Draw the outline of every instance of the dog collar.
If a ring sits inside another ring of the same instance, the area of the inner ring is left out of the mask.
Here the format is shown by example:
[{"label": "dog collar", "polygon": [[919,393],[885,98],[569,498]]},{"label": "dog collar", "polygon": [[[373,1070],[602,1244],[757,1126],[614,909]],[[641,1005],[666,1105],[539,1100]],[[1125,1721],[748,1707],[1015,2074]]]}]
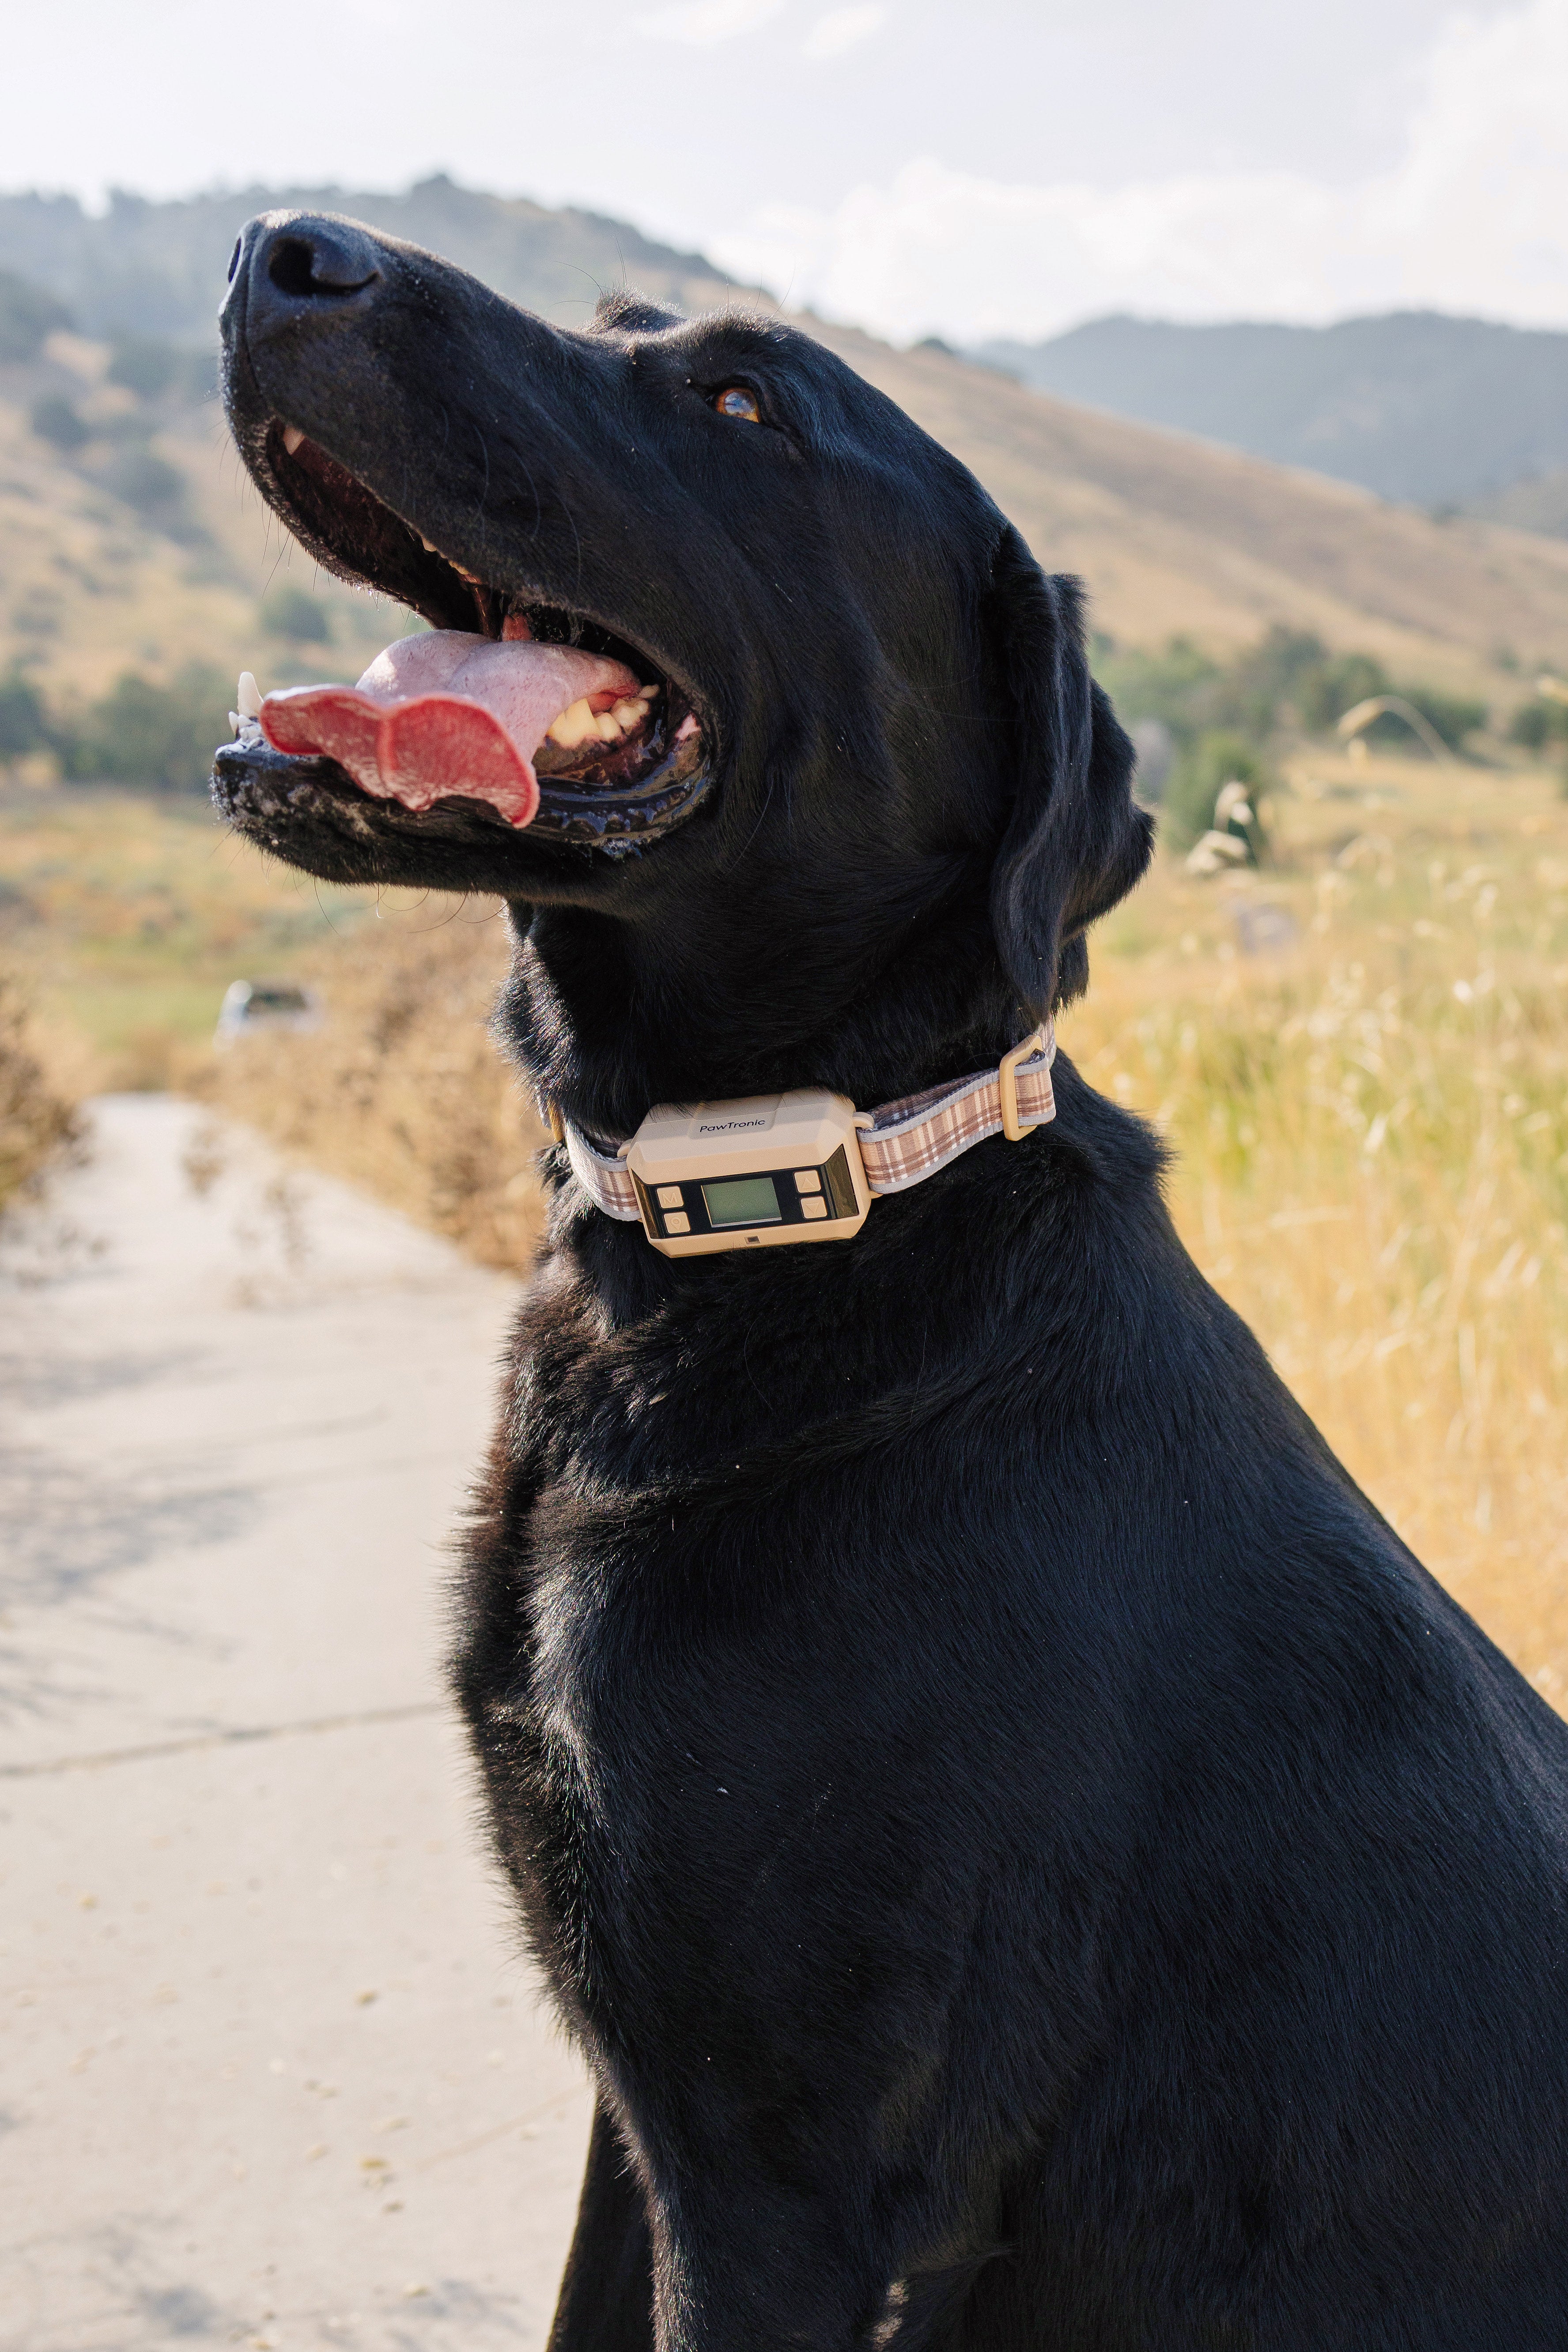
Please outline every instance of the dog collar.
[{"label": "dog collar", "polygon": [[733,1247],[847,1237],[863,1223],[871,1197],[909,1190],[994,1132],[1015,1141],[1056,1117],[1051,1069],[1056,1052],[1054,1026],[1048,1020],[1003,1056],[997,1066],[863,1112],[840,1097],[817,1089],[727,1103],[661,1107],[649,1114],[636,1136],[616,1146],[594,1140],[551,1108],[552,1133],[563,1141],[574,1174],[594,1204],[613,1220],[642,1223],[649,1241],[668,1255],[707,1254]]}]

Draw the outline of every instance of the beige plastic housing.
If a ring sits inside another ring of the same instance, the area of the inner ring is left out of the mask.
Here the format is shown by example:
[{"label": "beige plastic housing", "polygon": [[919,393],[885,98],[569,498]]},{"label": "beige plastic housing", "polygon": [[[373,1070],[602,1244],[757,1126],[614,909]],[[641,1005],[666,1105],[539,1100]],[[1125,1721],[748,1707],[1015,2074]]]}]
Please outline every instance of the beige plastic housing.
[{"label": "beige plastic housing", "polygon": [[647,1238],[655,1248],[672,1257],[847,1238],[860,1230],[871,1200],[860,1155],[853,1103],[825,1089],[800,1089],[777,1096],[657,1108],[647,1115],[626,1150]]}]

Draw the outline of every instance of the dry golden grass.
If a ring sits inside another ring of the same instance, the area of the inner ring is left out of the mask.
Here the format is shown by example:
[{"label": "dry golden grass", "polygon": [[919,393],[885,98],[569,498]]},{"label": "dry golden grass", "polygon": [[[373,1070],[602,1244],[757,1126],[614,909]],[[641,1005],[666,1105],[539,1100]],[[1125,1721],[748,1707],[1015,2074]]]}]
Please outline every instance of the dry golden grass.
[{"label": "dry golden grass", "polygon": [[0,971],[0,1213],[16,1194],[27,1188],[52,1159],[76,1139],[77,1121],[73,1106],[34,1050],[27,998],[16,977]]},{"label": "dry golden grass", "polygon": [[[1201,1268],[1257,1331],[1281,1373],[1352,1474],[1413,1548],[1556,1704],[1568,1699],[1568,813],[1551,779],[1319,760],[1298,766],[1298,792],[1275,811],[1280,864],[1260,876],[1201,885],[1167,862],[1101,937],[1089,998],[1063,1023],[1063,1044],[1094,1083],[1154,1118],[1174,1150],[1171,1202]],[[1300,927],[1296,944],[1269,957],[1242,954],[1236,910],[1265,899],[1283,907]]]},{"label": "dry golden grass", "polygon": [[486,1023],[508,964],[508,937],[494,902],[437,900],[387,892],[380,901],[381,921],[363,923],[298,966],[321,988],[329,1012],[321,1030],[306,1035],[260,1034],[187,1066],[187,1080],[220,1109],[265,1131],[291,1154],[366,1187],[489,1265],[522,1270],[531,1262],[540,1229],[542,1203],[532,1158],[546,1138],[535,1111],[489,1037]]},{"label": "dry golden grass", "polygon": [[366,894],[336,889],[280,867],[217,827],[205,801],[77,788],[0,788],[0,961],[25,980],[36,1012],[33,1049],[68,1094],[167,1086],[210,1037],[225,987],[232,978],[286,971],[363,918]]}]

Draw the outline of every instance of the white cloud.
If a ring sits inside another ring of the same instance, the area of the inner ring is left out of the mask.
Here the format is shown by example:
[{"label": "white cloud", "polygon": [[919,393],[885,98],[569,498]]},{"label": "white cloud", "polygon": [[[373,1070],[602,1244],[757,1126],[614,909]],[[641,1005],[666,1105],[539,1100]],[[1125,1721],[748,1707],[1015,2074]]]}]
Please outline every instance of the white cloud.
[{"label": "white cloud", "polygon": [[714,246],[716,257],[735,272],[788,289],[788,299],[902,337],[933,330],[970,339],[1000,332],[1032,338],[1113,308],[1191,319],[1249,316],[1314,321],[1381,307],[1424,306],[1568,326],[1568,0],[1535,0],[1488,24],[1456,18],[1436,45],[1400,164],[1348,190],[1292,172],[1193,173],[1106,190],[1080,183],[1035,185],[990,181],[927,158],[910,162],[887,184],[858,187],[830,214],[766,209]]},{"label": "white cloud", "polygon": [[871,5],[868,4],[832,9],[819,17],[812,26],[803,46],[803,55],[810,60],[827,60],[844,54],[878,32],[887,21],[889,11],[885,5]]},{"label": "white cloud", "polygon": [[682,4],[668,7],[637,21],[637,30],[648,37],[699,47],[711,47],[752,31],[781,12],[785,0],[682,0]]}]

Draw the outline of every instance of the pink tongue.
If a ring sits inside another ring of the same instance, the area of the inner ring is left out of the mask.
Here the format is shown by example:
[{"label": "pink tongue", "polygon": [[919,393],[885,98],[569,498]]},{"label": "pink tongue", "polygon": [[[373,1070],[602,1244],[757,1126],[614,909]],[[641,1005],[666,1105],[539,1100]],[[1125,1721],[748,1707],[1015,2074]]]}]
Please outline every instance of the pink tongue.
[{"label": "pink tongue", "polygon": [[539,789],[531,758],[560,713],[584,696],[614,700],[636,692],[638,681],[625,666],[603,656],[528,640],[498,642],[469,633],[440,630],[401,640],[380,654],[353,688],[339,686],[294,688],[266,697],[259,717],[263,735],[279,751],[329,756],[343,767],[363,791],[419,811],[451,794],[487,801],[518,827],[529,824],[539,807]]}]

